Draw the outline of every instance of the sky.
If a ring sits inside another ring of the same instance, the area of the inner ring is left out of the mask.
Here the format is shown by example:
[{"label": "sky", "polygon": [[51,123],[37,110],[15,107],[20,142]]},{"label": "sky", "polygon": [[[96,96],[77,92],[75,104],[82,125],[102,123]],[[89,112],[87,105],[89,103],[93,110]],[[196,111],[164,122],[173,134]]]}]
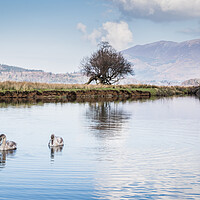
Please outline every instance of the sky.
[{"label": "sky", "polygon": [[0,0],[0,7],[1,11],[0,20],[0,64],[4,64],[32,69],[40,69],[49,72],[60,73],[73,72],[79,70],[81,60],[96,50],[99,42],[103,41],[107,41],[118,51],[126,49],[136,45],[140,45],[154,42],[162,40],[180,42],[200,38],[200,0],[72,0]]}]

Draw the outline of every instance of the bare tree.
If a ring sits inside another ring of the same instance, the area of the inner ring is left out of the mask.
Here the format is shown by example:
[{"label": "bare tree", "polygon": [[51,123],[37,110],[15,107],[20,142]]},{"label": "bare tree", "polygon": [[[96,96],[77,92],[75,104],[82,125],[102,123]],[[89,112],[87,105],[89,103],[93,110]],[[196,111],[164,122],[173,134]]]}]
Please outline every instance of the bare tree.
[{"label": "bare tree", "polygon": [[90,77],[89,81],[86,83],[89,84],[93,81],[96,81],[96,83],[105,84],[109,85],[115,83],[124,78],[129,74],[134,75],[134,71],[133,71],[131,63],[126,60],[123,56],[121,52],[117,52],[108,42],[101,42],[99,45],[99,49],[90,56],[92,57],[87,57],[82,60],[81,65],[81,69],[84,75]]}]

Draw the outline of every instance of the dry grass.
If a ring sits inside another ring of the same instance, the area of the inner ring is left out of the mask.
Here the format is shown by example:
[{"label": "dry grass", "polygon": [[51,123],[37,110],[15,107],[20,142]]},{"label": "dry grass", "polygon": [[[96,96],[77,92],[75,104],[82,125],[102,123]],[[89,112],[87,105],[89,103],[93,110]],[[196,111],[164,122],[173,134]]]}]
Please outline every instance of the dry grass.
[{"label": "dry grass", "polygon": [[120,90],[118,89],[135,90],[140,90],[147,91],[151,92],[152,95],[162,95],[162,96],[166,94],[170,95],[179,94],[189,94],[193,87],[170,86],[163,86],[149,85],[145,85],[137,84],[139,85],[134,84],[120,85],[95,85],[75,84],[51,84],[43,83],[23,82],[18,82],[6,81],[4,82],[0,82],[0,91],[5,91],[9,90],[22,91],[43,90],[75,90],[80,89],[84,90],[99,89],[115,89]]},{"label": "dry grass", "polygon": [[142,88],[154,88],[159,86],[141,85],[135,85],[131,84],[127,85],[98,85],[74,84],[53,84],[28,82],[20,82],[6,81],[4,82],[0,82],[0,90],[15,90],[19,91],[36,90],[54,90],[81,89],[105,89],[109,88],[118,89],[123,89]]},{"label": "dry grass", "polygon": [[89,89],[102,88],[102,86],[93,85],[75,84],[53,84],[28,82],[18,82],[7,81],[3,82],[0,82],[0,90],[14,90],[21,91],[38,90],[57,90],[74,89]]}]

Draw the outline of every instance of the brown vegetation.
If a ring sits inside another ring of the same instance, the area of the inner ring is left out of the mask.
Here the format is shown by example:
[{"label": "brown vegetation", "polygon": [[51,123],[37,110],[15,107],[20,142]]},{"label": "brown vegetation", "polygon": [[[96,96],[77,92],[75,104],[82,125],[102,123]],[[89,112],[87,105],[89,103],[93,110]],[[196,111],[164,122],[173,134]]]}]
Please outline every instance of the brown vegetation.
[{"label": "brown vegetation", "polygon": [[136,98],[148,98],[151,96],[165,96],[182,95],[186,95],[197,94],[197,91],[199,91],[199,88],[195,87],[168,86],[143,85],[135,85],[131,84],[127,85],[95,85],[73,84],[50,84],[42,83],[20,82],[13,82],[8,81],[4,82],[0,82],[0,100],[8,98],[12,98],[12,99],[16,98],[39,99],[61,99],[64,101],[72,101],[84,99],[85,100],[94,99],[98,98],[99,99],[118,100],[122,100]]},{"label": "brown vegetation", "polygon": [[46,83],[28,82],[20,82],[7,81],[3,82],[0,82],[0,91],[13,90],[20,91],[39,90],[74,90],[79,89],[83,90],[102,89],[130,89],[128,90],[135,89],[142,89],[140,88],[147,89],[159,89],[157,90],[164,89],[171,89],[183,91],[184,90],[190,90],[194,88],[194,87],[173,86],[158,86],[154,85],[138,84],[117,85],[97,85],[77,84],[50,84]]}]

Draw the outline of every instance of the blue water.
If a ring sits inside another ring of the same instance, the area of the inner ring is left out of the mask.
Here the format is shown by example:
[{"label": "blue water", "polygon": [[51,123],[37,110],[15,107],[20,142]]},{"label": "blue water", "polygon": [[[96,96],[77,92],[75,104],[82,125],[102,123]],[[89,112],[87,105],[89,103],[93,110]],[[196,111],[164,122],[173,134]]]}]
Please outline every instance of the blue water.
[{"label": "blue water", "polygon": [[[86,199],[184,199],[200,199],[200,100],[193,97],[176,97],[163,99],[120,102],[74,103],[4,104],[0,103],[0,133],[6,133],[7,139],[17,142],[18,150],[11,152],[0,152],[0,199]],[[62,149],[49,149],[47,145],[52,133],[63,137],[65,145]]]}]

